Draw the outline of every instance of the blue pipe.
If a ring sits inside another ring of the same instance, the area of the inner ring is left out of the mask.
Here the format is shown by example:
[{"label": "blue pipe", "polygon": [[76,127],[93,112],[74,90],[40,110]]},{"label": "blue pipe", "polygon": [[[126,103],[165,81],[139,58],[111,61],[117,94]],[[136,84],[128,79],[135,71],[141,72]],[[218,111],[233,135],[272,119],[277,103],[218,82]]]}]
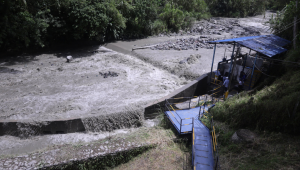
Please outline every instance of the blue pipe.
[{"label": "blue pipe", "polygon": [[213,57],[211,69],[210,79],[209,82],[211,82],[212,74],[213,66],[215,54],[216,49],[216,45],[215,43],[214,50]]},{"label": "blue pipe", "polygon": [[252,69],[252,73],[249,86],[248,90],[252,89],[251,88],[252,81],[255,67],[256,63],[256,60],[258,55],[256,53],[256,56],[254,64]]}]

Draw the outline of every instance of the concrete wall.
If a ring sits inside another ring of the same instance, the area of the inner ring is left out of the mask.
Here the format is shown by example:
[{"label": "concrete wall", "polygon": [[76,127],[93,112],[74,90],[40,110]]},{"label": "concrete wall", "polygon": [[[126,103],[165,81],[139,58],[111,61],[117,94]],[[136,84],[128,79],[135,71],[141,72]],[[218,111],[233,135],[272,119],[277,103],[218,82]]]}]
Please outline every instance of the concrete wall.
[{"label": "concrete wall", "polygon": [[152,118],[154,113],[159,111],[159,110],[164,108],[165,100],[170,98],[187,97],[199,96],[207,93],[208,85],[208,81],[210,73],[200,76],[200,77],[181,88],[176,90],[170,94],[169,95],[157,100],[154,102],[150,103],[146,106],[144,114],[145,118],[145,119]]},{"label": "concrete wall", "polygon": [[85,131],[85,128],[81,120],[82,119],[70,119],[68,120],[60,120],[48,121],[40,122],[18,121],[9,121],[0,120],[0,136],[7,135],[17,136],[26,138],[26,137],[44,134],[52,134],[71,133]]}]

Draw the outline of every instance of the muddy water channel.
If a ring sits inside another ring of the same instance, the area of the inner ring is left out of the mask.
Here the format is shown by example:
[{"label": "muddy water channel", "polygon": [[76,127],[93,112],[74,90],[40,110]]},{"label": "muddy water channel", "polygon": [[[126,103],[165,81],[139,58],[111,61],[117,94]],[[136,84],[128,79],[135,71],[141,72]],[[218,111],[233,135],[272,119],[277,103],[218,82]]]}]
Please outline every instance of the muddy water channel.
[{"label": "muddy water channel", "polygon": [[[269,34],[268,27],[265,23],[272,15],[268,11],[265,16],[258,16],[238,19],[232,18],[215,18],[196,22],[193,29],[174,34],[162,34],[158,36],[137,40],[112,42],[102,46],[94,46],[86,48],[70,49],[33,55],[25,54],[12,58],[5,58],[0,60],[0,74],[1,78],[0,87],[0,119],[2,135],[0,139],[0,169],[32,169],[67,164],[68,162],[85,161],[91,158],[101,157],[141,147],[148,148],[158,144],[158,136],[164,136],[165,131],[157,130],[153,131],[153,127],[159,123],[158,119],[152,119],[144,120],[143,111],[136,110],[142,110],[148,105],[178,89],[201,75],[210,71],[213,50],[207,41],[244,36]],[[64,121],[70,119],[79,119],[83,121],[84,132],[57,134],[51,130],[49,134],[42,133],[41,129],[36,130],[29,125],[37,125],[33,127],[45,127],[54,121]],[[230,57],[232,48],[230,45],[220,45],[216,52],[216,61],[221,61],[224,56]],[[66,63],[66,56],[73,55],[73,59],[70,63]],[[14,129],[6,128],[13,122],[17,122]],[[215,62],[213,68],[217,68],[217,62]],[[150,137],[145,140],[145,133]],[[166,140],[173,137],[166,136]]]}]

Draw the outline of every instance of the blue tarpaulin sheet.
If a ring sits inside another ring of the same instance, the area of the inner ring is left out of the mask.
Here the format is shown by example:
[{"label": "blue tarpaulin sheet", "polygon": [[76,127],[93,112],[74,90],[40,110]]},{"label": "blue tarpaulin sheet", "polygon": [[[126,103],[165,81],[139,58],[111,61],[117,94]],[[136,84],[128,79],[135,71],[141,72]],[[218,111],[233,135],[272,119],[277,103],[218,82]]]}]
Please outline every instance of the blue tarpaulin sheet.
[{"label": "blue tarpaulin sheet", "polygon": [[223,40],[211,41],[207,43],[213,44],[226,43],[224,44],[228,43],[232,43],[240,41],[249,40],[247,39],[252,39],[260,37],[261,36],[251,36],[247,37],[242,37],[231,39],[227,39]]},{"label": "blue tarpaulin sheet", "polygon": [[212,41],[207,43],[213,44],[226,43],[232,43],[234,42],[239,44],[243,46],[258,52],[269,57],[272,57],[283,52],[288,51],[282,47],[285,46],[290,43],[292,42],[275,35],[262,35],[260,36],[242,37],[238,38],[222,40]]}]

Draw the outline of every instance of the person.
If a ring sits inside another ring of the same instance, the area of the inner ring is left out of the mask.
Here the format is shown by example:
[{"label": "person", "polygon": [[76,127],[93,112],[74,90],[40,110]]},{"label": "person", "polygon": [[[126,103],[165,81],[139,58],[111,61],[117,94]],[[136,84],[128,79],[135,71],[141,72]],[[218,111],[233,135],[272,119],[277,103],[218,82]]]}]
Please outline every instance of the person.
[{"label": "person", "polygon": [[240,80],[244,83],[247,77],[247,76],[243,71],[243,74],[240,78]]},{"label": "person", "polygon": [[235,90],[239,93],[243,90],[243,81],[241,80],[239,80],[239,84],[235,86]]},{"label": "person", "polygon": [[239,82],[238,89],[238,93],[243,90],[243,85],[244,83],[241,79]]},{"label": "person", "polygon": [[241,70],[239,77],[239,79],[240,81],[245,73],[242,71]]},{"label": "person", "polygon": [[215,71],[215,76],[217,76],[217,80],[222,81],[222,76],[220,72],[220,69],[219,69]]},{"label": "person", "polygon": [[229,80],[227,76],[223,84],[224,90],[225,93],[228,89],[229,84]]}]

